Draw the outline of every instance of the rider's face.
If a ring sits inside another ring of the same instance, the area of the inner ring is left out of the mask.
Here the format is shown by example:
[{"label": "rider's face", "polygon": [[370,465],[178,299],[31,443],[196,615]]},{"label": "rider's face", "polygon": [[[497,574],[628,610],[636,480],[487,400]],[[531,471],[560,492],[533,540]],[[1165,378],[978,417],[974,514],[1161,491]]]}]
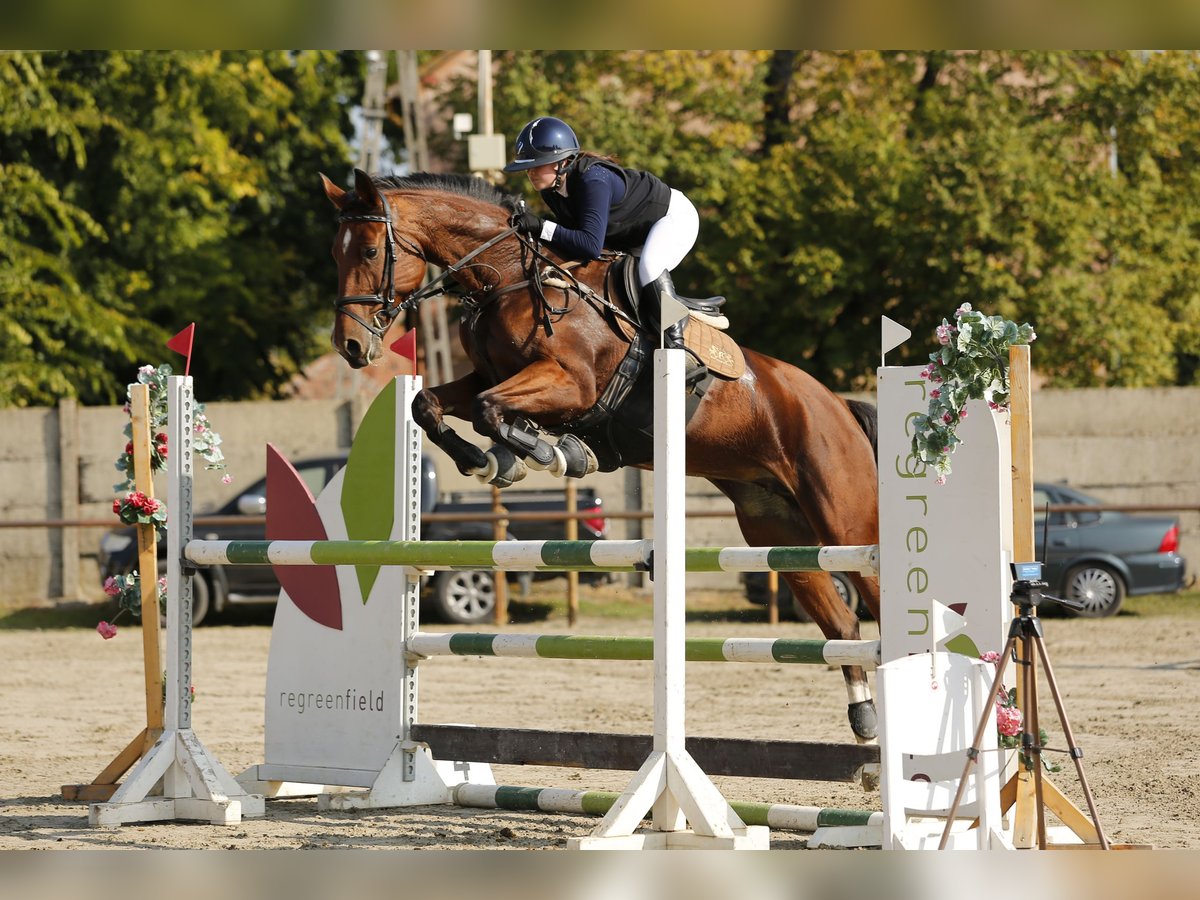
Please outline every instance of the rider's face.
[{"label": "rider's face", "polygon": [[540,191],[553,187],[556,179],[556,170],[559,164],[558,162],[550,163],[527,170],[528,176],[531,183],[535,190]]}]

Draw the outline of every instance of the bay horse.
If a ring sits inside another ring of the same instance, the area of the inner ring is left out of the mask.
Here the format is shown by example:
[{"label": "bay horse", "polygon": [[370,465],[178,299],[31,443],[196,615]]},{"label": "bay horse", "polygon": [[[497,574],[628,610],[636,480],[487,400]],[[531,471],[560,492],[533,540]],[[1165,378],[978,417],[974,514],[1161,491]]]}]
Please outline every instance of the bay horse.
[{"label": "bay horse", "polygon": [[[571,264],[509,227],[517,201],[479,178],[421,173],[405,177],[371,177],[357,169],[352,193],[321,176],[326,195],[336,208],[338,229],[331,252],[337,265],[339,295],[332,335],[334,349],[354,368],[365,367],[381,355],[385,335],[396,315],[437,291],[454,290],[463,306],[460,339],[474,370],[459,379],[421,391],[413,402],[414,417],[433,443],[447,453],[463,473],[474,472],[502,485],[524,474],[523,460],[573,476],[621,465],[652,467],[650,384],[630,350],[646,341],[630,327],[637,314],[619,301],[612,274],[620,262],[607,258]],[[840,398],[799,368],[745,349],[741,377],[708,377],[687,424],[687,472],[707,479],[733,503],[741,533],[749,546],[877,544],[878,538],[874,406]],[[858,639],[860,627],[826,573],[780,573],[828,639]],[[860,742],[876,737],[875,711],[863,669],[844,666],[852,730]],[[496,444],[488,453],[462,439],[445,421],[448,415],[467,421]],[[873,616],[880,615],[877,578],[850,575]],[[445,270],[438,280],[421,288],[429,263]],[[616,383],[628,397],[622,404],[609,388]]]}]

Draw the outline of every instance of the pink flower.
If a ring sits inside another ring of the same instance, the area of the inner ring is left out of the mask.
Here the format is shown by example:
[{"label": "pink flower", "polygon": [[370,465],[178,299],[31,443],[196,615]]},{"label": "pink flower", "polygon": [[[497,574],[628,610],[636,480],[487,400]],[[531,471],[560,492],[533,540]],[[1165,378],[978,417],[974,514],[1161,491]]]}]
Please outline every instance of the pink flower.
[{"label": "pink flower", "polygon": [[940,389],[936,389],[931,390],[929,395],[931,399],[935,399],[939,398],[941,394]]},{"label": "pink flower", "polygon": [[121,588],[116,584],[116,580],[114,576],[109,576],[104,582],[103,587],[105,594],[111,597],[117,596],[121,592]]},{"label": "pink flower", "polygon": [[166,576],[158,578],[158,585],[160,590],[165,590],[167,586],[167,580]]},{"label": "pink flower", "polygon": [[965,407],[959,411],[959,418],[964,421],[968,415]]},{"label": "pink flower", "polygon": [[934,482],[938,485],[944,485],[946,482],[946,475],[939,475]]},{"label": "pink flower", "polygon": [[961,317],[966,313],[971,311],[972,307],[970,303],[965,302],[956,310],[955,315],[956,319]]},{"label": "pink flower", "polygon": [[936,330],[936,334],[939,344],[946,345],[950,343],[951,336],[954,332],[954,328],[947,324],[937,326]]},{"label": "pink flower", "polygon": [[943,416],[943,421],[948,425],[954,423],[954,417],[952,413],[946,412]]},{"label": "pink flower", "polygon": [[994,664],[998,663],[1000,656],[999,652],[995,651],[987,651],[980,656],[980,659],[986,662]]},{"label": "pink flower", "polygon": [[97,631],[103,639],[108,640],[116,636],[118,629],[113,625],[106,621],[101,620],[96,627]]},{"label": "pink flower", "polygon": [[1021,732],[1022,724],[1022,714],[1018,708],[998,705],[996,709],[997,727],[1001,734],[1007,736],[1015,736]]},{"label": "pink flower", "polygon": [[223,475],[221,480],[223,484],[230,484],[233,480],[233,476],[227,473],[227,474]]}]

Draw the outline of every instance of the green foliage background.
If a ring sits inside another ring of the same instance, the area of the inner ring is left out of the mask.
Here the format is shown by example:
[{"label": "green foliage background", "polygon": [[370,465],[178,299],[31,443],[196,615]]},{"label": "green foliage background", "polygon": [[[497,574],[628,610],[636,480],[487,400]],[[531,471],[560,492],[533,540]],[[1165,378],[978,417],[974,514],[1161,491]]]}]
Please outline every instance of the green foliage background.
[{"label": "green foliage background", "polygon": [[1195,384],[1200,335],[1200,53],[1005,52],[714,52],[507,54],[499,59],[498,126],[512,136],[529,116],[550,112],[575,124],[585,146],[620,155],[625,163],[659,172],[701,207],[701,239],[675,279],[684,288],[726,293],[733,334],[741,343],[801,365],[837,388],[866,387],[878,362],[879,316],[884,313],[914,329],[907,359],[924,362],[934,327],[962,303],[1036,326],[1036,368],[1060,386]]},{"label": "green foliage background", "polygon": [[[701,210],[701,239],[675,277],[683,291],[725,293],[734,336],[745,345],[801,365],[835,388],[866,388],[878,363],[879,316],[884,313],[914,329],[907,362],[925,361],[934,327],[962,303],[1036,327],[1035,367],[1059,386],[1195,384],[1200,349],[1200,52],[1082,52],[508,51],[495,53],[495,127],[511,138],[533,115],[556,114],[573,123],[584,145],[657,173],[689,195]],[[73,52],[0,54],[0,405],[46,404],[70,395],[89,403],[118,402],[133,365],[163,359],[162,342],[189,321],[199,321],[197,370],[211,399],[269,395],[326,346],[334,275],[328,252],[332,229],[315,173],[344,178],[352,159],[350,113],[363,93],[361,52]],[[448,112],[475,109],[474,73],[426,89],[426,99]],[[462,144],[433,132],[429,146],[444,168],[465,170]],[[527,181],[514,175],[505,186],[528,193]]]},{"label": "green foliage background", "polygon": [[0,306],[0,405],[44,404],[73,395],[89,403],[118,403],[136,365],[165,359],[164,341],[190,321],[198,321],[196,373],[203,377],[208,398],[270,394],[320,350],[320,338],[313,322],[328,311],[331,289],[327,202],[316,188],[317,171],[344,172],[349,162],[350,107],[362,95],[359,54],[262,52],[134,52],[0,53]]}]

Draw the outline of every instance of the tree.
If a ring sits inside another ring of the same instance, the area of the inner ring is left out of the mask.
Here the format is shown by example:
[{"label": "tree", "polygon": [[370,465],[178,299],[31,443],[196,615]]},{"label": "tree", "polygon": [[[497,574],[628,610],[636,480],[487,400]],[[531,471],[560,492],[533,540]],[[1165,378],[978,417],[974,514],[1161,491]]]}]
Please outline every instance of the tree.
[{"label": "tree", "polygon": [[[319,320],[334,286],[327,255],[331,229],[321,193],[313,187],[318,170],[340,175],[349,167],[349,100],[360,95],[360,60],[328,52],[99,52],[31,54],[16,79],[28,96],[36,83],[66,121],[78,120],[70,154],[62,153],[57,124],[33,122],[0,156],[21,158],[92,226],[69,246],[66,237],[30,233],[32,251],[57,254],[58,278],[74,286],[72,293],[48,284],[42,300],[47,326],[29,342],[28,362],[57,372],[56,379],[7,402],[52,402],[57,396],[74,395],[88,402],[110,402],[122,395],[132,364],[164,360],[163,341],[190,321],[198,321],[196,370],[204,376],[208,398],[239,397],[274,392],[320,348]],[[4,322],[16,321],[13,292],[4,290]]]}]

